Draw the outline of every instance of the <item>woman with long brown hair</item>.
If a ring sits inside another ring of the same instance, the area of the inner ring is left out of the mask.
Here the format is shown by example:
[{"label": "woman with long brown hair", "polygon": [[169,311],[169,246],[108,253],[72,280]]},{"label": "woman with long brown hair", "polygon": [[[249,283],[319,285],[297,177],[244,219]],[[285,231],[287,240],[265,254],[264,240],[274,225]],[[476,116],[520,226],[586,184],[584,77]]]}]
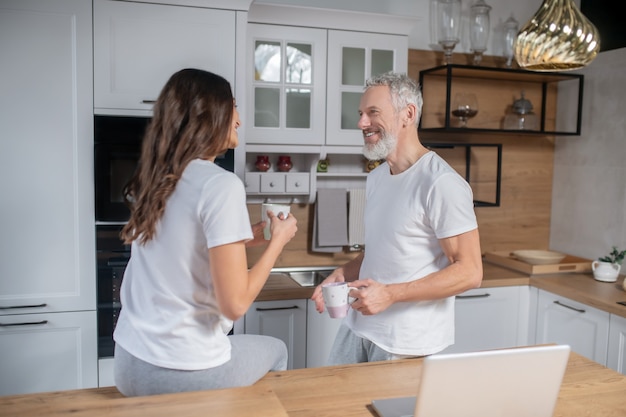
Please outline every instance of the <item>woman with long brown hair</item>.
[{"label": "woman with long brown hair", "polygon": [[[262,236],[263,222],[250,227],[244,186],[236,175],[217,166],[214,161],[217,156],[238,145],[239,116],[228,81],[214,73],[187,68],[172,75],[160,93],[144,138],[138,169],[125,191],[131,207],[131,217],[120,236],[131,248],[131,257],[124,276],[121,291],[122,308],[115,330],[115,381],[119,391],[128,396],[232,387],[252,384],[269,371],[286,369],[287,351],[283,341],[266,336],[244,335],[227,336],[234,321],[243,316],[262,288],[279,254],[297,231],[296,219],[291,215],[276,217],[270,213],[271,240],[267,243]],[[246,246],[266,243],[267,247],[255,265],[247,270]]]}]

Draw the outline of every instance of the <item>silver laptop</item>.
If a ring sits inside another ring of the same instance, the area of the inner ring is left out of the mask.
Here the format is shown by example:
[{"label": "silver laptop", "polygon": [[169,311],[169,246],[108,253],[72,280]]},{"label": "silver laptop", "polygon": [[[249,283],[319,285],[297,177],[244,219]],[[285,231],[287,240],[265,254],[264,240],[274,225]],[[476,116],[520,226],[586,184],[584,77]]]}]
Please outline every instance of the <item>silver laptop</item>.
[{"label": "silver laptop", "polygon": [[569,357],[570,347],[566,345],[551,345],[454,354],[438,354],[429,356],[424,359],[421,380],[415,397],[390,398],[373,400],[371,404],[380,417],[456,417],[552,417],[563,377]]}]

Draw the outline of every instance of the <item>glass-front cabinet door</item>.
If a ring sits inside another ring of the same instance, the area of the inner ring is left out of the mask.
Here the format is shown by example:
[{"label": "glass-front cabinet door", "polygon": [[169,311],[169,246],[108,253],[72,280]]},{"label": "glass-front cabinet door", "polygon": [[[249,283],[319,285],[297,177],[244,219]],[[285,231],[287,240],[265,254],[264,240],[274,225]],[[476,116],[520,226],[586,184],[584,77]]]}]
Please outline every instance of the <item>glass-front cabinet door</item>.
[{"label": "glass-front cabinet door", "polygon": [[248,100],[245,121],[247,143],[263,144],[320,145],[324,143],[325,122],[326,62],[326,30],[258,24],[248,24],[247,53],[251,63],[248,67]]},{"label": "glass-front cabinet door", "polygon": [[391,71],[406,73],[408,66],[408,38],[404,36],[330,30],[328,36],[328,75],[327,98],[327,122],[326,145],[335,145],[360,146],[364,143],[357,125],[359,119],[358,110],[359,103],[365,82],[369,77]]}]

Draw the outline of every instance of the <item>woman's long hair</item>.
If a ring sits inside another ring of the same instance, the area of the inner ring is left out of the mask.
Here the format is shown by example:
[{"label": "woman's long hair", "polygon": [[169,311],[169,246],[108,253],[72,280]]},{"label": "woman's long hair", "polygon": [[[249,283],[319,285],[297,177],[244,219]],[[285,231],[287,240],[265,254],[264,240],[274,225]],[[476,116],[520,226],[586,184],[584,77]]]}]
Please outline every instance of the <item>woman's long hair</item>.
[{"label": "woman's long hair", "polygon": [[147,128],[143,139],[140,159],[136,171],[124,190],[124,196],[131,210],[130,220],[121,231],[121,238],[127,245],[138,238],[142,245],[155,237],[157,224],[164,212],[167,200],[172,193],[185,168],[191,160],[199,158],[204,159],[221,154],[227,150],[232,123],[234,102],[231,87],[227,80],[218,75],[205,71],[194,69],[184,69],[172,75],[161,92],[153,108],[153,117]]}]

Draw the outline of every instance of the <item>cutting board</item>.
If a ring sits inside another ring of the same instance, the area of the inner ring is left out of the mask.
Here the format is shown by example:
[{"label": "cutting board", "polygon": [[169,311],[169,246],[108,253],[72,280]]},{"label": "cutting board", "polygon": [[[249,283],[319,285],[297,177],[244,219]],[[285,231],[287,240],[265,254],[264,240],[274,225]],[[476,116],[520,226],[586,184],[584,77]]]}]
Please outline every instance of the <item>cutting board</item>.
[{"label": "cutting board", "polygon": [[491,263],[509,268],[514,270],[532,275],[539,274],[574,273],[580,273],[591,272],[591,266],[592,260],[578,257],[572,255],[568,255],[559,262],[555,264],[537,265],[531,264],[520,260],[512,255],[512,251],[498,251],[494,252],[486,252],[484,256],[484,260]]}]

